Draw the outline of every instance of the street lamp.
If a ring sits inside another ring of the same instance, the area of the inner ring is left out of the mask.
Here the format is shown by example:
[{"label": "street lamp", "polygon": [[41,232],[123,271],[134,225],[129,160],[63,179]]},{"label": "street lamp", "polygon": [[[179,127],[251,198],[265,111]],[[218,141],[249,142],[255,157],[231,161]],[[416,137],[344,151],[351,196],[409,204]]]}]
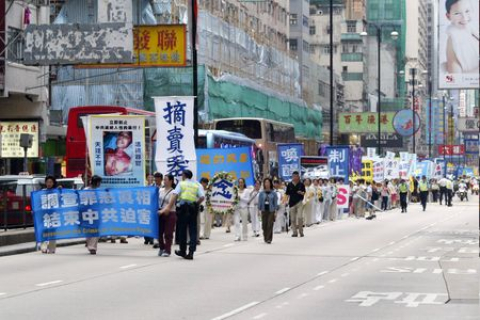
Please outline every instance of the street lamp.
[{"label": "street lamp", "polygon": [[429,71],[425,70],[425,71],[421,72],[428,77],[428,88],[429,102],[428,117],[429,121],[428,132],[428,140],[429,154],[429,158],[432,158],[432,78]]},{"label": "street lamp", "polygon": [[[377,32],[377,43],[378,55],[377,59],[378,69],[377,82],[378,80],[377,86],[378,90],[377,113],[378,128],[377,147],[379,156],[383,155],[382,154],[381,139],[381,51],[382,31],[382,27],[386,25],[382,24],[377,25],[373,23],[369,23],[369,25],[374,27]],[[390,34],[391,39],[394,40],[398,39],[399,33],[396,31],[392,31]],[[368,37],[368,32],[364,31],[359,34],[363,37]]]}]

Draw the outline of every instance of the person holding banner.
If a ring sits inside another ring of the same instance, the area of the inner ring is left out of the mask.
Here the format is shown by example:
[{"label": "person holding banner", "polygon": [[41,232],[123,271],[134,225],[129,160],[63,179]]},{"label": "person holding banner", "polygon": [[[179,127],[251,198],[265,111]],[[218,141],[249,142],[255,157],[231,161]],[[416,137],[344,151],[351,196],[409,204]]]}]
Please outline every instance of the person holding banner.
[{"label": "person holding banner", "polygon": [[[56,248],[56,240],[49,240],[51,241],[46,241],[42,243],[41,244],[41,252],[44,254],[55,254]],[[45,184],[46,188],[42,190],[52,190],[57,188],[57,182],[55,177],[48,175],[45,179]]]},{"label": "person holding banner", "polygon": [[277,194],[273,188],[273,184],[271,178],[265,178],[263,184],[263,190],[259,193],[258,208],[262,215],[262,225],[264,240],[266,244],[271,244],[273,236],[273,227],[275,220],[275,213],[278,209],[278,199]]},{"label": "person holding banner", "polygon": [[426,211],[427,199],[428,199],[429,191],[429,187],[427,179],[426,181],[426,176],[422,176],[422,178],[420,182],[418,184],[418,190],[422,207],[423,207],[423,211]]},{"label": "person holding banner", "polygon": [[239,178],[237,182],[238,188],[239,202],[235,209],[234,214],[235,236],[235,241],[248,241],[248,207],[250,196],[251,191],[247,188],[246,183],[244,178]]},{"label": "person holding banner", "polygon": [[292,237],[298,237],[298,233],[302,237],[304,236],[303,229],[304,217],[304,211],[303,202],[306,191],[305,185],[300,181],[300,176],[298,171],[294,171],[292,175],[292,181],[287,185],[286,194],[288,198],[290,210],[290,214],[292,229]]},{"label": "person holding banner", "polygon": [[[199,183],[192,181],[193,173],[189,170],[184,170],[182,174],[182,180],[178,185],[173,192],[175,200],[178,200],[177,230],[180,249],[175,251],[175,254],[188,260],[193,260],[193,256],[197,245],[197,218],[198,210],[197,206],[204,200],[205,196],[203,189]],[[187,252],[187,229],[190,237],[188,255]]]},{"label": "person holding banner", "polygon": [[[86,247],[90,254],[95,255],[96,255],[98,243],[99,241],[99,237],[90,237],[86,239]],[[102,178],[98,175],[94,175],[91,180],[91,186],[84,189],[99,189],[102,181]]]},{"label": "person holding banner", "polygon": [[159,251],[158,256],[165,257],[169,257],[171,254],[171,250],[177,217],[176,216],[176,206],[174,192],[175,187],[174,176],[170,174],[166,174],[164,178],[164,188],[161,189],[159,195],[159,239],[158,237],[159,245]]}]

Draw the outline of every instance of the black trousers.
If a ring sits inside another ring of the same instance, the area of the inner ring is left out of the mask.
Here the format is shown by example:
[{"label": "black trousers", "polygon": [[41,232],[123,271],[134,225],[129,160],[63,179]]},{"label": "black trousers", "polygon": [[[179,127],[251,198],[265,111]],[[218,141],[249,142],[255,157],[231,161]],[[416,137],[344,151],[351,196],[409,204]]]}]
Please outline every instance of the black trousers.
[{"label": "black trousers", "polygon": [[451,206],[451,204],[453,196],[453,190],[447,189],[446,199],[445,200],[447,205],[450,206]]},{"label": "black trousers", "polygon": [[420,198],[421,204],[424,210],[426,209],[427,201],[429,192],[427,191],[420,191]]},{"label": "black trousers", "polygon": [[192,203],[185,203],[179,206],[179,210],[177,213],[177,221],[176,232],[178,237],[178,241],[180,246],[180,250],[182,253],[186,253],[187,245],[187,231],[189,236],[189,253],[193,254],[196,250],[197,240],[197,218],[198,212],[197,205]]},{"label": "black trousers", "polygon": [[438,192],[440,191],[436,190],[432,190],[433,201],[434,203],[438,202]]},{"label": "black trousers", "polygon": [[406,211],[407,209],[407,197],[408,193],[401,193],[400,191],[400,203],[402,211]]},{"label": "black trousers", "polygon": [[439,200],[441,205],[443,201],[443,199],[445,199],[445,203],[446,205],[448,201],[448,197],[447,188],[445,187],[440,187],[440,193]]}]

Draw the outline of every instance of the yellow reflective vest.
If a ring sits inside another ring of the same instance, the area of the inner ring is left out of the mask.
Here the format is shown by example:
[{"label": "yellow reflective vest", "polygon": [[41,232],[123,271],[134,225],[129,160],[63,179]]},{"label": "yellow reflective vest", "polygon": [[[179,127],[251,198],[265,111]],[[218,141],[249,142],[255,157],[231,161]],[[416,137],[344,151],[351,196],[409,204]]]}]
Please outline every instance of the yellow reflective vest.
[{"label": "yellow reflective vest", "polygon": [[190,202],[192,203],[197,201],[197,198],[198,190],[200,186],[196,182],[190,181],[181,181],[180,184],[180,189],[181,191],[179,196],[179,200],[181,201]]}]

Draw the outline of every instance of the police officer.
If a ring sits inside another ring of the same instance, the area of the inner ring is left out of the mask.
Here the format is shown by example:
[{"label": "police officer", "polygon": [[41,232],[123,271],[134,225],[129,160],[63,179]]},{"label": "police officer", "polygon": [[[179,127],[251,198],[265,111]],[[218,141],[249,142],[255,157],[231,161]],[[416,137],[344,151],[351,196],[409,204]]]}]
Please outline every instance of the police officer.
[{"label": "police officer", "polygon": [[418,184],[418,190],[420,197],[422,207],[424,212],[426,209],[427,202],[429,191],[428,181],[426,180],[426,176],[422,176],[422,178],[421,180]]},{"label": "police officer", "polygon": [[454,188],[453,182],[449,179],[447,179],[446,186],[447,192],[446,203],[448,207],[451,207],[452,205],[452,200],[453,196]]},{"label": "police officer", "polygon": [[[182,172],[182,181],[179,183],[174,191],[174,196],[177,201],[177,231],[180,250],[176,250],[175,254],[188,260],[193,260],[193,256],[196,249],[197,241],[197,225],[198,205],[202,202],[205,197],[202,186],[197,181],[192,181],[193,174],[189,169]],[[188,231],[190,240],[189,243],[189,253],[186,252],[187,246],[187,229]]]},{"label": "police officer", "polygon": [[398,186],[400,197],[400,202],[402,211],[400,212],[405,213],[407,212],[407,201],[408,191],[409,189],[407,184],[405,180],[403,179],[401,179],[399,187]]}]

